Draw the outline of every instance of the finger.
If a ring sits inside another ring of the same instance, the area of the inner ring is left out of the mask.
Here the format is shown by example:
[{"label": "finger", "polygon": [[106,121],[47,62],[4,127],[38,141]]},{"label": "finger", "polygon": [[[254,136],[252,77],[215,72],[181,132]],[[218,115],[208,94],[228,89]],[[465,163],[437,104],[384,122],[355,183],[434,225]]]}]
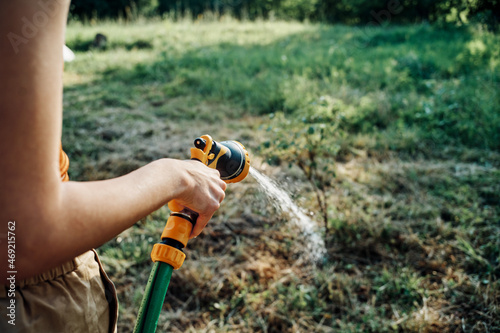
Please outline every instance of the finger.
[{"label": "finger", "polygon": [[200,212],[198,210],[199,216],[193,229],[190,237],[195,237],[199,235],[212,217],[215,212],[220,208],[220,203],[215,196],[214,196],[206,200],[206,205]]},{"label": "finger", "polygon": [[197,237],[202,231],[208,223],[211,218],[212,218],[213,214],[206,215],[202,214],[200,214],[192,231],[190,237],[190,239]]},{"label": "finger", "polygon": [[219,177],[219,183],[223,191],[225,191],[227,188],[227,183],[221,180],[220,179]]},{"label": "finger", "polygon": [[224,200],[225,196],[225,192],[223,191],[222,190],[219,196],[219,204]]}]

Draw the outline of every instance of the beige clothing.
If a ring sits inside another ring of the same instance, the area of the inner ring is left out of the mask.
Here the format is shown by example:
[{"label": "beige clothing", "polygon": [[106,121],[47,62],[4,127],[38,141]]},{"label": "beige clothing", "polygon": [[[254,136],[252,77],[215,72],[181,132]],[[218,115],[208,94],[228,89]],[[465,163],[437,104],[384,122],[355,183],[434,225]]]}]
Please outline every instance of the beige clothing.
[{"label": "beige clothing", "polygon": [[114,286],[105,273],[95,251],[88,251],[63,265],[40,275],[21,281],[16,281],[15,302],[15,325],[9,324],[8,307],[10,303],[9,286],[0,285],[0,332],[11,333],[79,333],[115,333],[118,314],[118,302]]}]

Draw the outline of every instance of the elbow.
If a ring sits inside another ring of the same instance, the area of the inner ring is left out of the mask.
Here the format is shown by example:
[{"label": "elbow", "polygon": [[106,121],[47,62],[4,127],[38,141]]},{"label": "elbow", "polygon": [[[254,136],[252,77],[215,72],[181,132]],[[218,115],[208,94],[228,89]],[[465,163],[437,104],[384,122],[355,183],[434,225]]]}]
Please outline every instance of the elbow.
[{"label": "elbow", "polygon": [[17,214],[16,219],[10,220],[4,230],[0,230],[0,234],[6,234],[6,238],[1,239],[1,248],[0,260],[2,260],[2,266],[7,265],[2,271],[0,277],[3,280],[11,274],[15,274],[17,281],[22,280],[44,272],[60,263],[53,259],[59,257],[53,252],[57,251],[57,247],[52,236],[55,230],[60,223],[58,215],[60,215],[56,205],[49,206],[46,203],[42,209],[37,205],[33,205],[27,210],[21,213]]}]

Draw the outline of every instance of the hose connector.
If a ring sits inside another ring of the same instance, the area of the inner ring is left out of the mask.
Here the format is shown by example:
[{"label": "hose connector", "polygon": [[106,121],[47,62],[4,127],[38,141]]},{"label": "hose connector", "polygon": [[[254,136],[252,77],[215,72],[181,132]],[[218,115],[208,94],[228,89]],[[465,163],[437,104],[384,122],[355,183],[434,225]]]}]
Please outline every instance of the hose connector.
[{"label": "hose connector", "polygon": [[173,212],[168,219],[161,236],[163,242],[154,244],[151,254],[151,258],[153,262],[159,261],[169,264],[176,270],[181,267],[186,257],[182,250],[186,246],[197,217],[197,214],[187,209],[184,209],[179,212]]}]

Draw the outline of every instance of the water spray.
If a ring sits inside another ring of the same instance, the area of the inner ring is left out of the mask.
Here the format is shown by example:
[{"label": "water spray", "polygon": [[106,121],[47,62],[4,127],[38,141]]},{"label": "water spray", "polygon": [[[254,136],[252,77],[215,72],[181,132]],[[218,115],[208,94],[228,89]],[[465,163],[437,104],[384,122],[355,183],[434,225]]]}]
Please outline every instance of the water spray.
[{"label": "water spray", "polygon": [[324,241],[320,234],[316,229],[316,224],[308,215],[304,210],[295,204],[286,191],[281,188],[277,183],[257,170],[252,167],[250,169],[250,174],[254,177],[270,200],[279,211],[289,214],[289,221],[300,229],[300,236],[304,241],[304,254],[309,262],[319,263],[325,259],[326,249]]},{"label": "water spray", "polygon": [[[182,250],[187,244],[189,237],[198,217],[197,213],[180,205],[174,201],[168,203],[171,213],[161,236],[162,242],[154,244],[151,256],[154,263],[144,294],[133,333],[151,333],[155,332],[173,270],[180,269],[186,257]],[[191,159],[200,161],[211,168],[216,169],[220,172],[221,179],[227,183],[234,183],[242,180],[248,175],[250,167],[250,161],[248,153],[243,145],[236,141],[215,142],[209,135],[204,135],[194,140],[194,148],[191,148]]]}]

